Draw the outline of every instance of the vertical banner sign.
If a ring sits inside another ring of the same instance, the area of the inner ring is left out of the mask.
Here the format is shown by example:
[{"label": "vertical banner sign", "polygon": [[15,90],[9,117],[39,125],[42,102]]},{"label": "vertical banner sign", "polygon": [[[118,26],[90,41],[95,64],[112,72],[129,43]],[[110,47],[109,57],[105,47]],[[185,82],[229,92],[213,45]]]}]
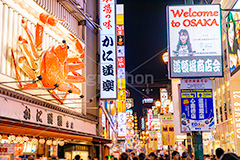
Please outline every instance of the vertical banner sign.
[{"label": "vertical banner sign", "polygon": [[143,116],[141,119],[141,130],[145,130],[145,120]]},{"label": "vertical banner sign", "polygon": [[160,94],[161,108],[161,113],[167,113],[166,107],[164,105],[165,100],[169,99],[168,98],[168,93],[166,89],[167,88],[160,88]]},{"label": "vertical banner sign", "polygon": [[151,131],[152,129],[152,124],[153,116],[152,109],[147,109],[147,113],[148,123],[148,130]]},{"label": "vertical banner sign", "polygon": [[[117,4],[116,7],[116,22],[117,42],[117,67],[118,95],[118,113],[126,113],[126,89],[125,70],[125,57],[124,38],[124,5],[122,4]],[[134,135],[134,123],[132,117],[134,116],[130,115],[127,115],[127,125],[125,125],[125,129],[126,127],[127,131],[125,134],[124,136],[123,134],[121,135],[125,137],[127,135]],[[124,126],[120,126],[123,127],[124,127]]]},{"label": "vertical banner sign", "polygon": [[117,90],[116,73],[116,57],[115,30],[115,0],[108,1],[104,0],[100,0],[100,25],[102,29],[100,32],[100,85],[100,93],[101,99],[116,99],[117,97],[117,93],[116,88]]},{"label": "vertical banner sign", "polygon": [[118,88],[118,104],[119,104],[118,108],[118,112],[126,112],[126,89],[125,70],[125,57],[124,38],[124,5],[122,4],[117,4],[116,7],[116,21],[117,43],[117,70]]},{"label": "vertical banner sign", "polygon": [[182,79],[181,82],[181,128],[182,132],[197,131],[210,131],[214,129],[214,113],[213,106],[212,85],[212,80],[210,79]]},{"label": "vertical banner sign", "polygon": [[118,112],[118,137],[125,137],[126,135],[126,128],[127,130],[126,124],[126,120],[127,120],[126,116],[126,112],[124,113],[120,112],[119,114]]},{"label": "vertical banner sign", "polygon": [[172,78],[183,78],[187,76],[190,77],[223,77],[222,54],[222,47],[221,24],[221,18],[220,5],[184,5],[180,6],[167,6],[168,34],[168,41],[169,63],[169,70],[170,68],[169,77]]}]

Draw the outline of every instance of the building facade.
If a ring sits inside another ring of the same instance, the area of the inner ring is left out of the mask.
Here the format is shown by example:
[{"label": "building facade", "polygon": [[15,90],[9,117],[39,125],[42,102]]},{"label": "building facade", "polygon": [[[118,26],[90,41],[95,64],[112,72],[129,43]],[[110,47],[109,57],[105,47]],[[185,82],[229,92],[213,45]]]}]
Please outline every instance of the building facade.
[{"label": "building facade", "polygon": [[[101,136],[98,129],[99,125],[99,114],[97,74],[98,30],[98,25],[93,21],[97,21],[98,9],[98,2],[92,1],[76,0],[78,1],[36,0],[23,1],[21,0],[0,0],[0,48],[1,52],[0,57],[0,99],[2,103],[0,107],[0,131],[1,147],[10,149],[15,147],[15,151],[2,153],[1,156],[5,156],[11,159],[16,158],[27,158],[30,154],[37,158],[44,157],[58,156],[60,158],[73,159],[75,155],[79,154],[83,159],[87,159],[89,155],[98,159],[102,159],[102,145],[110,142],[110,140]],[[51,84],[55,83],[53,87]]]}]

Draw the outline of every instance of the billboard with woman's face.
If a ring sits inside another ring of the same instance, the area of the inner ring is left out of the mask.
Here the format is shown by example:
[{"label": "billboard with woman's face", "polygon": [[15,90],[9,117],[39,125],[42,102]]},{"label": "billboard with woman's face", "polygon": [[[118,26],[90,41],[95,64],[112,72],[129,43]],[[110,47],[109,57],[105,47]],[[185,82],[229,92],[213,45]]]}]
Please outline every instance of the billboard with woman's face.
[{"label": "billboard with woman's face", "polygon": [[221,18],[220,5],[184,5],[180,6],[167,6],[168,32],[168,41],[169,63],[169,77],[172,78],[201,77],[219,77],[223,76],[222,57],[222,49],[221,26]]},{"label": "billboard with woman's face", "polygon": [[[227,40],[229,57],[230,63],[229,62],[231,75],[233,75],[238,69],[239,71],[240,55],[240,32],[239,34],[240,28],[240,21],[239,23],[240,12],[229,12],[228,16],[226,18],[226,23]],[[239,1],[234,5],[233,9],[239,9],[240,5],[240,1]]]}]

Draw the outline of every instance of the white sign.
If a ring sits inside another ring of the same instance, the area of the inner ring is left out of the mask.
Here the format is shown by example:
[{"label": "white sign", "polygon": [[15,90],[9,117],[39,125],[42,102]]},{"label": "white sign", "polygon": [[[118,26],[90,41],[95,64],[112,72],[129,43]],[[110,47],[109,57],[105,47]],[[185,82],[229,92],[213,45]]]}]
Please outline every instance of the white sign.
[{"label": "white sign", "polygon": [[221,26],[221,20],[220,5],[184,5],[180,6],[167,6],[168,18],[168,46],[169,56],[170,78],[182,78],[187,76],[190,77],[216,77],[223,76],[222,57],[222,49]]},{"label": "white sign", "polygon": [[102,99],[116,99],[117,97],[116,73],[116,51],[115,47],[116,45],[115,38],[116,40],[115,30],[116,26],[115,25],[115,1],[113,0],[109,1],[105,1],[101,0],[100,3],[100,25],[102,29],[100,32],[100,77],[100,95]]},{"label": "white sign", "polygon": [[165,100],[168,99],[168,93],[166,89],[164,88],[160,88],[160,97],[161,105],[163,108]]},{"label": "white sign", "polygon": [[118,115],[118,136],[121,137],[125,137],[126,135],[126,112],[119,112]]},{"label": "white sign", "polygon": [[10,155],[14,154],[15,146],[14,144],[0,144],[0,155]]},{"label": "white sign", "polygon": [[153,103],[153,98],[145,98],[142,100],[142,104],[151,103]]}]

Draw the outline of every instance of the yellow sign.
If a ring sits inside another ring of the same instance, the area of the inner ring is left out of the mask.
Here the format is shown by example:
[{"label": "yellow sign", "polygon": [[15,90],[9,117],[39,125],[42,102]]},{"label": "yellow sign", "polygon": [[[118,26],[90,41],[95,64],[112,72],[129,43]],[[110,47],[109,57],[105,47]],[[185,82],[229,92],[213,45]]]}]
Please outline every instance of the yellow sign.
[{"label": "yellow sign", "polygon": [[212,98],[212,92],[198,92],[197,95],[198,98]]},{"label": "yellow sign", "polygon": [[161,125],[162,139],[163,145],[174,145],[175,143],[174,127],[174,124],[163,124]]},{"label": "yellow sign", "polygon": [[118,100],[125,101],[126,101],[126,90],[119,90],[118,93]]},{"label": "yellow sign", "polygon": [[118,79],[118,89],[126,89],[126,80],[124,79]]},{"label": "yellow sign", "polygon": [[184,98],[196,98],[196,92],[191,92],[193,93],[181,93],[183,99]]},{"label": "yellow sign", "polygon": [[124,23],[124,15],[116,15],[117,23],[117,25],[123,25]]},{"label": "yellow sign", "polygon": [[125,103],[124,101],[119,101],[118,104],[118,110],[119,114],[121,112],[126,112],[126,108]]}]

